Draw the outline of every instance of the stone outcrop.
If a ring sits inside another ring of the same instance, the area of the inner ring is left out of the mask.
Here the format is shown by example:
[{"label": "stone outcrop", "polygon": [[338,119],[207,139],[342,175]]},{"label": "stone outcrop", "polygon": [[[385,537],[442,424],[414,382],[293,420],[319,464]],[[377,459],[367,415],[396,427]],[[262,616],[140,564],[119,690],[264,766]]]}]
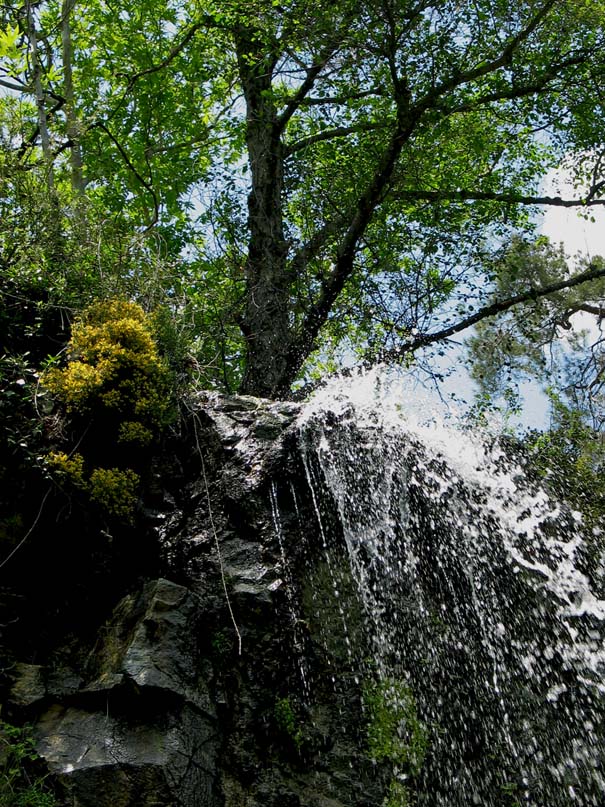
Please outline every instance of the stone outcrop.
[{"label": "stone outcrop", "polygon": [[309,406],[300,418],[296,405],[206,394],[191,403],[188,422],[151,469],[136,529],[96,523],[85,506],[50,510],[18,558],[12,585],[0,589],[0,629],[6,652],[0,683],[4,688],[3,718],[16,724],[31,723],[37,748],[62,796],[61,807],[448,807],[501,807],[506,802],[548,807],[601,807],[604,753],[602,688],[604,603],[596,597],[581,559],[578,517],[550,499],[517,466],[508,474],[497,445],[476,454],[460,432],[450,434],[446,453],[442,437],[382,420],[372,407],[361,413],[340,398],[331,409]]},{"label": "stone outcrop", "polygon": [[[27,650],[37,644],[34,635],[21,650],[15,640],[8,698],[11,715],[32,722],[38,751],[71,807],[374,807],[381,803],[386,781],[383,771],[367,756],[359,688],[347,684],[355,676],[342,637],[330,639],[330,626],[339,622],[339,605],[326,572],[309,497],[301,494],[306,484],[297,453],[292,451],[297,405],[204,394],[193,404],[188,433],[158,464],[142,516],[144,535],[130,554],[115,549],[128,535],[107,536],[106,554],[97,546],[106,577],[95,568],[94,593],[83,594],[68,611],[83,610],[69,636],[62,635],[59,612],[55,630],[44,625],[43,658]],[[344,563],[339,577],[354,612],[352,589]],[[80,578],[78,585],[85,591],[88,581]]]}]

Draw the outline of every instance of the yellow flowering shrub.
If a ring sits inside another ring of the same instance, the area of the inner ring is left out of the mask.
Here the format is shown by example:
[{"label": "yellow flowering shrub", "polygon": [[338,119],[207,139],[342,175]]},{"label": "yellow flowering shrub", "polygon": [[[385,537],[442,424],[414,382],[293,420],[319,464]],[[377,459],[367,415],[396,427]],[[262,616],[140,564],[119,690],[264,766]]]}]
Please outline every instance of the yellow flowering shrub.
[{"label": "yellow flowering shrub", "polygon": [[171,375],[156,343],[151,319],[138,304],[123,300],[111,300],[96,303],[87,308],[73,325],[66,366],[60,368],[54,367],[43,374],[42,381],[70,415],[82,454],[50,453],[47,458],[47,466],[58,479],[69,480],[75,487],[86,491],[90,499],[112,516],[126,521],[131,520],[140,481],[139,471],[148,463],[149,449],[158,438],[171,412]]},{"label": "yellow flowering shrub", "polygon": [[153,440],[153,435],[151,431],[143,426],[139,421],[125,421],[120,424],[118,438],[118,442],[125,443],[129,443],[142,446],[148,445]]},{"label": "yellow flowering shrub", "polygon": [[91,474],[88,489],[91,500],[99,504],[109,513],[123,520],[130,520],[137,500],[137,489],[141,478],[132,469],[104,468],[95,468]]},{"label": "yellow flowering shrub", "polygon": [[110,300],[92,304],[74,324],[69,345],[68,362],[65,368],[53,368],[43,374],[42,382],[64,405],[68,413],[85,414],[91,412],[115,413],[130,425],[126,428],[118,424],[120,442],[128,441],[130,434],[136,444],[151,443],[154,434],[165,422],[169,408],[170,375],[156,345],[150,319],[138,304],[122,300]]},{"label": "yellow flowering shrub", "polygon": [[64,452],[50,452],[46,457],[46,465],[58,478],[66,480],[77,487],[86,487],[86,482],[84,476],[84,458],[78,453],[72,454],[71,456]]}]

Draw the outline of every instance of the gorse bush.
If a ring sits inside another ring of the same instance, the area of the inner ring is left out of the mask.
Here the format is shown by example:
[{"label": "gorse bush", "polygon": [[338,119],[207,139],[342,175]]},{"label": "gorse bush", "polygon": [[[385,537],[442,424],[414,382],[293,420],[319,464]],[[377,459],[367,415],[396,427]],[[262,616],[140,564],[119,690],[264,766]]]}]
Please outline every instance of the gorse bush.
[{"label": "gorse bush", "polygon": [[131,469],[105,468],[95,468],[91,474],[88,489],[91,500],[97,502],[109,513],[124,520],[128,520],[133,510],[137,497],[137,490],[140,480],[140,476]]},{"label": "gorse bush", "polygon": [[160,352],[154,332],[152,319],[138,304],[123,300],[97,302],[86,309],[74,324],[65,367],[52,367],[42,374],[42,382],[62,406],[71,424],[76,447],[69,452],[59,451],[50,452],[46,459],[47,468],[56,480],[87,493],[88,497],[108,514],[122,520],[130,521],[136,502],[142,469],[173,413],[173,386],[171,373]]},{"label": "gorse bush", "polygon": [[43,375],[42,381],[65,406],[69,414],[117,415],[118,441],[148,444],[167,421],[170,405],[171,384],[169,371],[159,352],[154,336],[150,319],[138,304],[121,300],[112,300],[93,304],[87,309],[73,326],[69,349],[69,359],[66,368],[52,368]]},{"label": "gorse bush", "polygon": [[77,453],[70,455],[64,452],[50,452],[46,458],[47,467],[51,470],[57,479],[68,482],[77,487],[86,488],[86,481],[84,475],[84,459],[81,454]]}]

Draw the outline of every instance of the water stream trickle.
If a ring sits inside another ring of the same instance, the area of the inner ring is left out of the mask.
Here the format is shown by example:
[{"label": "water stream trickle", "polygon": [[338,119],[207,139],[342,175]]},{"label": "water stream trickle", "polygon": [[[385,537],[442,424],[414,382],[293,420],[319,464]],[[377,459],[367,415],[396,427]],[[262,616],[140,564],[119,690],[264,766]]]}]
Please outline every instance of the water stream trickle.
[{"label": "water stream trickle", "polygon": [[[362,610],[369,659],[358,665],[361,672],[387,681],[403,680],[411,689],[428,736],[428,753],[414,785],[418,807],[460,807],[472,804],[599,807],[605,803],[605,604],[582,562],[586,550],[580,517],[552,500],[493,442],[463,432],[439,419],[401,413],[400,402],[333,387],[309,404],[300,420],[300,446],[327,566],[337,588],[332,548],[341,539]],[[335,514],[339,535],[332,535],[324,514],[329,506]],[[347,645],[352,621],[343,602],[341,613]]]}]

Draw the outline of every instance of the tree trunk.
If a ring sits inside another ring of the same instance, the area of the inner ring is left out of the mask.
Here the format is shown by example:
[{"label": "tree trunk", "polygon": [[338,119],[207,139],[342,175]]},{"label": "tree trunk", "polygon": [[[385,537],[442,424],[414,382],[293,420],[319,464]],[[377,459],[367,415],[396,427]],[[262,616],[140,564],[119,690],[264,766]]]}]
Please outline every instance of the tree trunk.
[{"label": "tree trunk", "polygon": [[77,195],[81,197],[84,193],[83,162],[80,141],[80,128],[75,109],[72,63],[73,55],[73,47],[71,35],[71,23],[70,18],[77,0],[63,0],[61,14],[61,34],[63,69],[64,81],[63,86],[65,101],[65,110],[67,126],[67,135],[70,142],[70,152],[71,180],[72,188]]},{"label": "tree trunk", "polygon": [[290,289],[286,269],[287,244],[284,239],[282,201],[283,179],[283,154],[275,107],[271,94],[271,86],[275,57],[260,46],[254,31],[239,30],[236,38],[239,69],[247,107],[246,137],[251,177],[251,189],[248,200],[248,226],[250,234],[246,264],[246,294],[245,307],[240,323],[247,345],[246,365],[240,392],[273,398],[281,394],[288,371],[287,362],[288,347],[292,338]]},{"label": "tree trunk", "polygon": [[47,186],[51,200],[55,197],[55,189],[52,152],[46,110],[46,96],[42,85],[41,66],[38,49],[38,43],[35,25],[35,18],[30,4],[27,3],[27,33],[31,48],[31,53],[33,72],[33,80],[38,116],[38,123],[40,138],[46,173]]}]

